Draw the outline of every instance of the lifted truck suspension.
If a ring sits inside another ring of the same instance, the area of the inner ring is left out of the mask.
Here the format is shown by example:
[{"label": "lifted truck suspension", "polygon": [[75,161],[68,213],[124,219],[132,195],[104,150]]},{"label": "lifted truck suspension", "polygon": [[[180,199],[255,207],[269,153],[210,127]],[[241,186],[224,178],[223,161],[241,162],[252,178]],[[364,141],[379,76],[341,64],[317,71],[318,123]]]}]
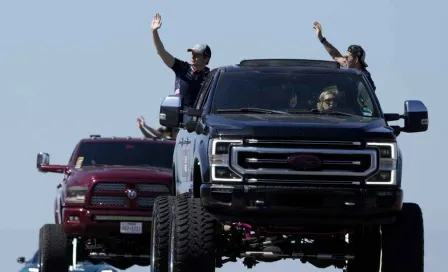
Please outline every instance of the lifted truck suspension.
[{"label": "lifted truck suspension", "polygon": [[89,253],[87,255],[90,259],[99,261],[103,260],[120,259],[126,259],[127,261],[136,260],[136,261],[144,259],[149,259],[151,255],[147,254],[135,254],[135,252],[131,254],[126,254],[122,252],[110,253],[111,251],[106,245],[99,243],[94,239],[90,239],[85,242],[86,251]]},{"label": "lifted truck suspension", "polygon": [[134,255],[132,254],[123,254],[105,253],[91,252],[89,255],[90,258],[94,259],[98,259],[102,260],[116,258],[135,259],[149,259],[151,255],[147,254]]},{"label": "lifted truck suspension", "polygon": [[[229,234],[229,240],[230,244],[239,247],[236,254],[226,259],[220,259],[218,267],[227,262],[236,262],[236,258],[244,258],[243,263],[247,268],[253,268],[259,261],[266,262],[271,262],[283,259],[300,259],[303,263],[314,260],[342,263],[346,261],[354,258],[354,254],[347,252],[334,252],[331,247],[327,248],[322,248],[322,252],[318,251],[313,245],[316,240],[306,238],[309,237],[335,237],[335,242],[347,243],[348,232],[344,230],[337,231],[316,233],[297,230],[272,231],[264,229],[255,228],[249,224],[241,222],[235,222],[222,226],[225,233]],[[336,237],[340,237],[340,240]]]}]

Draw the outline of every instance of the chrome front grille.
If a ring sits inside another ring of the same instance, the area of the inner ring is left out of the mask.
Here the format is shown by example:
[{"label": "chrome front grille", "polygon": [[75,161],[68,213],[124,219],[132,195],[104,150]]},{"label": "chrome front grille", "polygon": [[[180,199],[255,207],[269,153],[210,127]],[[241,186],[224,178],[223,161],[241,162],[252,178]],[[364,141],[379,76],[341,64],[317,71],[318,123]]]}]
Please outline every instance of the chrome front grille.
[{"label": "chrome front grille", "polygon": [[[231,168],[239,174],[244,175],[250,180],[248,182],[276,180],[282,179],[292,181],[308,180],[309,181],[334,181],[339,183],[345,181],[352,182],[358,179],[370,176],[378,170],[378,158],[377,151],[373,149],[362,149],[359,142],[322,142],[259,140],[252,139],[245,141],[251,146],[236,146],[231,148]],[[314,168],[298,167],[291,162],[291,158],[302,155],[315,158],[319,161],[319,166]]]},{"label": "chrome front grille", "polygon": [[[148,183],[138,183],[136,184],[120,182],[101,182],[96,183],[92,189],[89,203],[93,207],[127,208],[144,209],[151,209],[155,200],[158,196],[170,194],[170,188],[167,186],[162,184]],[[132,200],[127,194],[127,189],[135,189],[138,195]]]}]

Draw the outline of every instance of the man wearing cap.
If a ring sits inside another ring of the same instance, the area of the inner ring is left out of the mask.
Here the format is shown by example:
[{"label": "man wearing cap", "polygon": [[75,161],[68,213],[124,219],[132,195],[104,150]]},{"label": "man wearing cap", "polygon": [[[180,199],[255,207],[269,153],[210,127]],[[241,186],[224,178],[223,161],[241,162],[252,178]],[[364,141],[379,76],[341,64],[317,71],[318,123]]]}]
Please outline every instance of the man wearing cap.
[{"label": "man wearing cap", "polygon": [[175,94],[179,94],[183,96],[183,101],[184,107],[192,107],[197,97],[204,80],[208,74],[210,70],[207,66],[211,57],[211,48],[206,44],[198,44],[193,47],[188,49],[187,52],[191,52],[191,63],[186,62],[173,57],[170,53],[166,51],[162,42],[159,36],[158,31],[162,24],[162,20],[160,15],[158,12],[154,17],[152,23],[152,30],[154,43],[158,54],[166,65],[173,70],[176,76],[175,85]]},{"label": "man wearing cap", "polygon": [[345,56],[342,56],[340,52],[323,37],[322,32],[322,27],[320,23],[314,21],[314,28],[316,32],[318,38],[332,58],[336,61],[343,67],[350,68],[354,68],[358,69],[363,72],[369,81],[375,91],[376,87],[371,77],[370,72],[367,71],[366,67],[369,67],[365,61],[366,54],[363,48],[359,45],[350,45],[348,48]]}]

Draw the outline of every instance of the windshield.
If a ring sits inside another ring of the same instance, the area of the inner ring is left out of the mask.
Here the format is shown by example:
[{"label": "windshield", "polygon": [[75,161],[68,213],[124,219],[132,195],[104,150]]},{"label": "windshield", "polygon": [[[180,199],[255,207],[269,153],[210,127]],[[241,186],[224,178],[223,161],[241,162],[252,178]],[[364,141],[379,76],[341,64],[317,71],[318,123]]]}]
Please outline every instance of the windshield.
[{"label": "windshield", "polygon": [[113,142],[83,142],[80,147],[75,163],[75,167],[79,168],[87,166],[119,165],[128,166],[150,166],[157,167],[172,168],[174,145],[170,144],[165,144],[157,142],[143,142],[115,141]]},{"label": "windshield", "polygon": [[38,263],[38,251],[36,251],[32,258],[28,261],[29,263],[36,264]]},{"label": "windshield", "polygon": [[343,73],[317,73],[307,74],[295,72],[280,72],[241,71],[237,72],[227,72],[221,75],[214,95],[212,113],[228,113],[242,111],[256,113],[273,113],[288,113],[292,114],[307,113],[335,113],[368,117],[380,117],[380,112],[370,90],[361,76]]}]

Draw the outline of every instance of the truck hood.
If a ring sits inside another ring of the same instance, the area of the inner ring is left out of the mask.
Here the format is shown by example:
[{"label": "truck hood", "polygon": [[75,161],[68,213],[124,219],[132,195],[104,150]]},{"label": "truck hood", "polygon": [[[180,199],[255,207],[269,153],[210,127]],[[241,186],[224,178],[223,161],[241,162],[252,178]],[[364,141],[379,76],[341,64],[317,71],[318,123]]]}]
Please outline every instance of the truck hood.
[{"label": "truck hood", "polygon": [[312,114],[292,114],[288,115],[272,114],[224,114],[220,115],[210,115],[205,121],[207,125],[211,127],[212,137],[223,136],[230,136],[264,138],[301,139],[326,140],[337,140],[354,141],[376,139],[396,139],[392,129],[388,128],[386,122],[380,118],[371,118],[359,116],[326,115]]},{"label": "truck hood", "polygon": [[151,181],[165,181],[167,182],[172,180],[172,170],[167,168],[163,168],[144,166],[146,167],[122,166],[88,166],[80,169],[72,169],[72,173],[69,177],[70,183],[74,185],[88,185],[93,180],[99,180],[104,179],[111,180],[128,179],[128,182]]}]

